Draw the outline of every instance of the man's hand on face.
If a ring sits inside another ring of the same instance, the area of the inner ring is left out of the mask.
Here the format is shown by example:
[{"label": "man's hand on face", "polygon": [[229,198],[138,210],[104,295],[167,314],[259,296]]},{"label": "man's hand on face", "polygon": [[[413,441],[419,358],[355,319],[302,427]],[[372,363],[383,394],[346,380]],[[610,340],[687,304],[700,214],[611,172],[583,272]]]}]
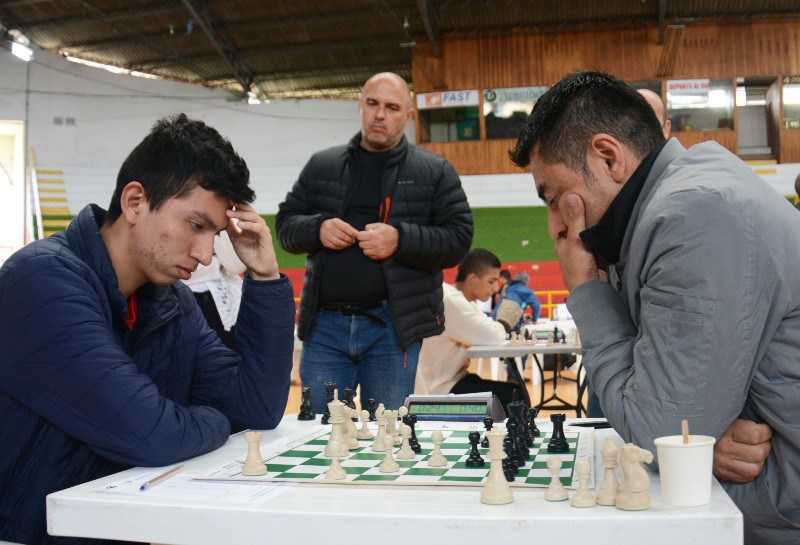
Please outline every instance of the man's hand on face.
[{"label": "man's hand on face", "polygon": [[280,278],[277,260],[274,249],[271,233],[264,220],[251,205],[240,203],[225,212],[230,220],[236,219],[238,221],[229,221],[227,231],[236,253],[241,260],[246,266],[252,278],[256,280],[272,280]]},{"label": "man's hand on face", "polygon": [[756,423],[748,420],[737,419],[731,425],[716,444],[714,450],[713,474],[720,479],[741,483],[745,483],[753,480],[760,474],[771,451],[771,444],[772,430],[769,425]]},{"label": "man's hand on face", "polygon": [[323,221],[320,227],[320,240],[323,246],[328,249],[337,250],[345,249],[355,243],[358,231],[346,222],[338,218],[332,218]]},{"label": "man's hand on face", "polygon": [[399,241],[399,234],[396,228],[384,223],[373,223],[365,226],[365,230],[357,233],[357,238],[359,242],[359,246],[367,257],[374,260],[381,260],[389,257],[394,254],[397,249]]},{"label": "man's hand on face", "polygon": [[561,218],[566,227],[557,237],[555,244],[555,249],[566,288],[570,291],[586,281],[606,278],[605,273],[599,270],[598,265],[592,252],[583,242],[579,235],[586,229],[584,202],[578,194],[569,193],[562,196],[558,202]]}]

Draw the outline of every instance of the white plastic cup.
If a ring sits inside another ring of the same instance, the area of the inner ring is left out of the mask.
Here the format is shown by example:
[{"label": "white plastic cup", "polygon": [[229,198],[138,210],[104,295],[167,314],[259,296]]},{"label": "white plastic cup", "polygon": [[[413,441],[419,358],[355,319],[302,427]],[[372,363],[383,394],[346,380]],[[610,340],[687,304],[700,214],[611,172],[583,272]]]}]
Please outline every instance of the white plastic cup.
[{"label": "white plastic cup", "polygon": [[713,449],[715,438],[710,436],[696,435],[689,435],[689,442],[684,444],[682,435],[659,437],[654,440],[657,450],[663,504],[674,506],[687,507],[705,505],[709,503],[712,479]]}]

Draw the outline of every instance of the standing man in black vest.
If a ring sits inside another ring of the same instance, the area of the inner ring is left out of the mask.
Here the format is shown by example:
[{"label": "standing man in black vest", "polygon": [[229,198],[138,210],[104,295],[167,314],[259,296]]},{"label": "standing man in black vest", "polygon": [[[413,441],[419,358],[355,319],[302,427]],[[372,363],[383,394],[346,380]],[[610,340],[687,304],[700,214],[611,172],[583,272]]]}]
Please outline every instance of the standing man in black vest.
[{"label": "standing man in black vest", "polygon": [[363,407],[370,397],[390,408],[397,408],[413,390],[421,339],[443,332],[442,269],[457,265],[470,247],[473,233],[472,214],[457,173],[447,159],[408,143],[402,132],[413,115],[407,83],[394,73],[378,73],[365,83],[359,101],[362,130],[348,144],[314,153],[279,209],[275,224],[281,246],[291,253],[309,253],[299,312],[298,335],[304,342],[300,365],[302,385],[311,387],[314,412],[325,410],[325,382],[332,380],[340,390],[359,387]]}]

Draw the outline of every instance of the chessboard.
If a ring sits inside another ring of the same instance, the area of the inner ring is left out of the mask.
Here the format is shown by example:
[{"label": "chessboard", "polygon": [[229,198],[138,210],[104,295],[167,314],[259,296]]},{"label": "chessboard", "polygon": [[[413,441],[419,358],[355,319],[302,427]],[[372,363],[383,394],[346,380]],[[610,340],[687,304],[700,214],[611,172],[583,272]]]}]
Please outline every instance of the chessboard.
[{"label": "chessboard", "polygon": [[[346,474],[345,480],[325,480],[325,475],[331,460],[322,453],[331,433],[331,426],[311,425],[309,430],[270,442],[266,439],[260,450],[267,466],[267,474],[259,476],[243,476],[241,472],[247,452],[243,451],[241,457],[213,467],[195,478],[203,480],[237,480],[308,483],[409,485],[481,486],[488,476],[490,465],[487,448],[480,448],[479,452],[486,462],[484,467],[470,467],[464,464],[470,453],[469,431],[483,431],[483,427],[476,423],[426,421],[416,425],[416,435],[422,448],[413,460],[397,460],[401,470],[395,473],[381,473],[378,466],[384,458],[384,452],[372,452],[372,440],[359,440],[359,447],[340,460]],[[557,456],[562,459],[560,479],[565,487],[577,489],[578,483],[574,470],[576,460],[587,460],[593,469],[594,446],[592,429],[564,426],[564,433],[569,445],[569,452],[556,454],[546,451],[552,429],[548,423],[541,425],[541,435],[534,438],[534,446],[530,447],[531,457],[515,476],[512,487],[546,487],[552,478],[547,468],[548,457]],[[445,467],[428,467],[427,459],[433,449],[431,434],[439,429],[445,437],[441,449],[448,462]],[[594,469],[591,470],[589,486],[593,486]],[[505,429],[502,424],[495,426]],[[371,429],[375,434],[377,427]]]}]

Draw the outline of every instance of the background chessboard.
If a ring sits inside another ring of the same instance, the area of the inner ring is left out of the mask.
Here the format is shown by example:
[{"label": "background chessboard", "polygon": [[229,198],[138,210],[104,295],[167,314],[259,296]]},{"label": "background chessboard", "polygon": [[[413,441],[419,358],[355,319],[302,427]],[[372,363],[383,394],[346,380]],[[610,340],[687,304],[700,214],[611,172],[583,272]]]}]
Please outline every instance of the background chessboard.
[{"label": "background chessboard", "polygon": [[[330,426],[312,425],[308,432],[301,432],[270,444],[262,444],[261,451],[269,472],[262,476],[241,476],[246,451],[241,457],[205,471],[197,479],[307,482],[341,484],[367,484],[480,486],[488,475],[490,464],[488,449],[478,448],[486,463],[484,467],[469,467],[464,464],[471,450],[467,434],[473,430],[484,431],[480,424],[426,421],[418,424],[416,434],[423,450],[412,460],[396,460],[401,469],[394,473],[383,473],[378,470],[385,453],[371,451],[373,440],[359,440],[359,448],[339,460],[347,475],[344,480],[327,481],[324,477],[331,460],[322,453],[330,435]],[[512,486],[523,487],[547,487],[551,477],[546,462],[551,455],[562,459],[560,478],[565,487],[576,488],[578,483],[573,471],[576,460],[585,459],[592,465],[594,450],[592,429],[565,427],[565,434],[570,448],[568,453],[551,454],[546,451],[551,431],[549,427],[543,428],[540,436],[534,438],[534,446],[530,447],[531,457],[517,474]],[[444,439],[441,449],[449,464],[443,467],[428,467],[427,460],[433,449],[431,435],[434,430],[442,431]],[[371,430],[375,435],[377,426],[372,422]]]}]

